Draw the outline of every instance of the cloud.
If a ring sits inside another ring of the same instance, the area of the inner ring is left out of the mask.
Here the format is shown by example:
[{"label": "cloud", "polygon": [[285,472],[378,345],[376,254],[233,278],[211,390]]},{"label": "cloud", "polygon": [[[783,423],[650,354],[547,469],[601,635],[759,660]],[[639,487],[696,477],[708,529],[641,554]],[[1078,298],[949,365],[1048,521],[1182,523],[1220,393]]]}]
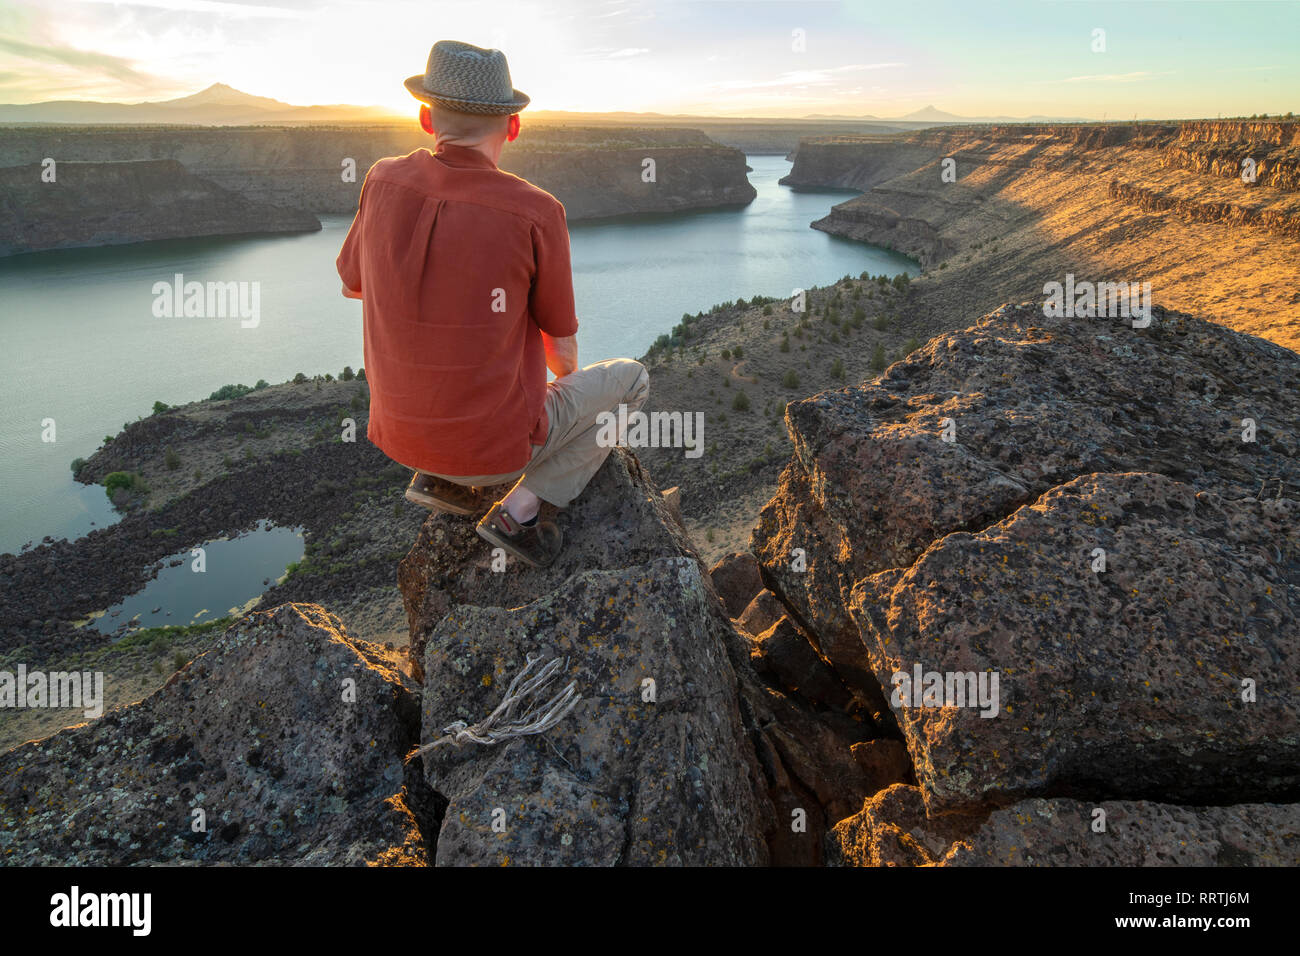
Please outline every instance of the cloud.
[{"label": "cloud", "polygon": [[191,13],[205,13],[237,18],[299,19],[307,16],[306,12],[280,7],[266,5],[231,2],[227,0],[80,0],[81,3],[118,6],[137,6]]},{"label": "cloud", "polygon": [[771,88],[798,88],[808,86],[826,86],[834,81],[834,74],[905,66],[901,63],[892,62],[873,64],[854,64],[832,68],[790,71],[781,74],[775,78],[762,80],[747,80],[741,79],[721,81],[706,85],[712,88],[728,90],[747,90]]},{"label": "cloud", "polygon": [[611,59],[618,58],[631,57],[646,54],[650,52],[649,48],[625,48],[610,53],[607,58]]},{"label": "cloud", "polygon": [[136,71],[126,59],[105,54],[52,45],[40,46],[5,37],[0,37],[0,49],[27,59],[60,64],[86,71],[106,74],[118,80],[137,84],[151,82],[149,78]]},{"label": "cloud", "polygon": [[1130,73],[1116,74],[1106,74],[1084,75],[1066,78],[1055,82],[1064,83],[1089,82],[1115,82],[1122,83],[1139,81],[1158,76],[1170,75],[1175,71],[1162,71],[1158,72],[1144,71],[1135,71]]}]

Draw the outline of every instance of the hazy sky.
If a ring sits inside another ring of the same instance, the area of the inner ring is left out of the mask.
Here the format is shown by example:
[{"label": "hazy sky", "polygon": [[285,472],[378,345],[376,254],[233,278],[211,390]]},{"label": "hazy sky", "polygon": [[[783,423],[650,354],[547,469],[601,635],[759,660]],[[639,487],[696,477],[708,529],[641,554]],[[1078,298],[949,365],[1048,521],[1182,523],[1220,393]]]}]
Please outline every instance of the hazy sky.
[{"label": "hazy sky", "polygon": [[[202,0],[0,0],[0,102],[25,103],[51,99],[156,100],[194,93],[215,81],[296,104],[335,103],[378,104],[410,113],[415,107],[400,82],[423,69],[431,42],[448,37],[506,50],[516,86],[532,96],[533,109],[612,110],[795,116],[813,113],[900,115],[930,104],[959,115],[1057,115],[1095,118],[1184,117],[1300,111],[1300,3],[1292,0],[1215,2],[1073,2],[962,0],[557,0],[370,2],[359,0],[282,0],[274,4]],[[1104,52],[1094,51],[1096,29],[1104,30]]]}]

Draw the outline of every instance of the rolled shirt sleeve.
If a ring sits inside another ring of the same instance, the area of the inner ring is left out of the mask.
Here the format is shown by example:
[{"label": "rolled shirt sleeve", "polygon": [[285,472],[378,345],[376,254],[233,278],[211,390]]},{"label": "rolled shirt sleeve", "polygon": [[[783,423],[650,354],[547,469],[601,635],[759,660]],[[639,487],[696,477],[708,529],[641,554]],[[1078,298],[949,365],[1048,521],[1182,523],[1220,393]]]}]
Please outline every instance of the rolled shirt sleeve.
[{"label": "rolled shirt sleeve", "polygon": [[556,201],[555,215],[533,228],[535,273],[529,299],[529,308],[532,319],[541,331],[554,338],[561,338],[575,335],[578,329],[572,281],[569,234],[563,206]]}]

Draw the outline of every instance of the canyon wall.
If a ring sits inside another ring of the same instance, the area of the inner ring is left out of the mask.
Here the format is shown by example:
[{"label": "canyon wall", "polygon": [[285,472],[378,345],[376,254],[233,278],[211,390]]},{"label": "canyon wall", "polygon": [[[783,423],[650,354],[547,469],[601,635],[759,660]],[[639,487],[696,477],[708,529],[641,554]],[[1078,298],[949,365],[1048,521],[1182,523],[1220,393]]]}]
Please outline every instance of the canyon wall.
[{"label": "canyon wall", "polygon": [[946,315],[988,311],[1003,301],[1041,296],[1045,282],[1062,282],[1067,273],[1095,281],[1151,282],[1153,294],[1172,305],[1296,349],[1300,339],[1300,124],[1288,121],[939,127],[900,136],[842,136],[805,139],[799,147],[787,185],[862,188],[863,194],[837,205],[812,227],[912,255],[941,280],[927,286],[918,307],[930,327],[940,327]]},{"label": "canyon wall", "polygon": [[314,214],[301,209],[253,201],[196,175],[174,160],[148,160],[133,162],[66,162],[56,166],[54,182],[42,180],[43,167],[37,164],[0,168],[0,256],[43,250],[200,236],[309,231],[321,228]]},{"label": "canyon wall", "polygon": [[[162,127],[26,127],[6,129],[0,141],[0,167],[30,166],[52,157],[57,163],[110,164],[172,160],[190,173],[253,203],[292,208],[300,218],[305,214],[350,214],[355,210],[366,171],[376,160],[430,146],[432,139],[410,124],[377,126],[202,128]],[[546,188],[565,204],[571,220],[746,204],[756,195],[748,182],[743,152],[716,144],[697,129],[596,128],[534,129],[504,151],[500,167]],[[100,186],[102,204],[116,198],[123,218],[147,214],[148,196],[115,193],[115,178]],[[114,242],[157,237],[151,233],[135,234],[125,224]],[[645,159],[654,159],[654,182],[641,180]],[[60,220],[50,222],[51,232],[67,228]]]}]

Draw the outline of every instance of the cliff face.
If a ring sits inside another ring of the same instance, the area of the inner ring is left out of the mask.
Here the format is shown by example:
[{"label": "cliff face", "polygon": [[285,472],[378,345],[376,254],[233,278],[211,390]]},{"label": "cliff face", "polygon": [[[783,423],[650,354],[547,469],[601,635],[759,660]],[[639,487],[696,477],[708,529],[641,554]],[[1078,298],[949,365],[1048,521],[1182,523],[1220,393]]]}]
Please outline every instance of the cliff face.
[{"label": "cliff face", "polygon": [[[214,128],[12,128],[0,140],[0,166],[38,163],[47,157],[70,162],[120,163],[146,159],[172,159],[190,171],[254,202],[284,205],[323,214],[354,213],[366,171],[379,159],[431,147],[433,140],[412,124],[382,126]],[[571,220],[746,203],[755,195],[746,178],[742,152],[716,144],[696,129],[603,128],[525,129],[519,140],[504,150],[500,166],[553,193],[567,206]],[[656,159],[657,183],[641,183],[641,162],[647,157]],[[348,169],[355,171],[351,182],[343,177]]]},{"label": "cliff face", "polygon": [[173,159],[115,163],[58,163],[55,182],[43,182],[41,165],[0,167],[0,218],[5,224],[0,233],[0,256],[43,250],[186,237],[319,230],[320,224],[314,215],[303,210],[252,201],[193,174]]},{"label": "cliff face", "polygon": [[[945,315],[987,311],[1006,299],[1038,297],[1047,281],[1063,282],[1067,273],[1092,281],[1151,282],[1154,294],[1172,307],[1210,316],[1236,329],[1261,335],[1293,348],[1300,346],[1300,270],[1300,123],[1209,123],[1060,126],[941,127],[902,136],[813,138],[801,143],[788,182],[795,185],[853,186],[867,191],[837,206],[813,228],[893,248],[918,258],[936,281],[920,305],[931,328],[949,322]],[[1254,162],[1255,182],[1242,181],[1243,159]]]}]

